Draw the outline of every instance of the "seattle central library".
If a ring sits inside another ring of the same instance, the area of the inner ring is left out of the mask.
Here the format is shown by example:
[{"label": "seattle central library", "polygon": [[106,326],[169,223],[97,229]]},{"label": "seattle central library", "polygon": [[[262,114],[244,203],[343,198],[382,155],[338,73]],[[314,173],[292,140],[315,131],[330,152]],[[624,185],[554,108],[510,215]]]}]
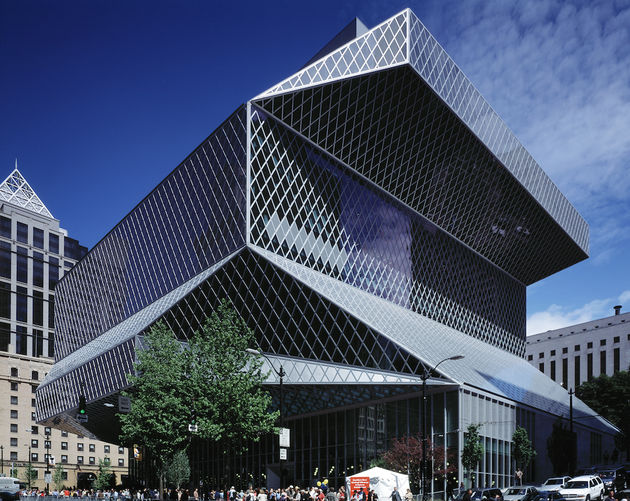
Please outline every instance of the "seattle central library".
[{"label": "seattle central library", "polygon": [[[447,448],[445,457],[460,482],[466,480],[460,454],[468,424],[479,424],[485,451],[476,474],[478,484],[504,486],[512,483],[514,468],[510,444],[516,426],[526,427],[538,453],[527,476],[538,479],[552,472],[545,447],[553,422],[569,416],[569,393],[525,361],[526,286],[587,258],[590,228],[413,13],[407,9],[370,30],[355,19],[301,70],[241,106],[118,224],[58,283],[56,311],[56,363],[37,392],[37,421],[81,434],[116,441],[118,396],[125,387],[144,333],[161,319],[184,341],[226,297],[254,331],[268,368],[283,366],[285,423],[291,430],[291,446],[283,466],[286,484],[311,485],[325,477],[335,486],[385,452],[394,438],[422,431],[422,375],[442,361],[427,382],[428,428],[433,444]],[[209,444],[196,444],[192,453],[194,480],[212,485],[277,485],[280,465],[277,439],[268,437],[223,465]],[[597,463],[613,451],[614,427],[577,399],[572,402],[578,440],[578,465]],[[85,382],[89,423],[75,421],[81,382]],[[277,406],[279,379],[271,369],[267,381]],[[444,479],[436,476],[431,487],[436,495],[445,490]]]}]

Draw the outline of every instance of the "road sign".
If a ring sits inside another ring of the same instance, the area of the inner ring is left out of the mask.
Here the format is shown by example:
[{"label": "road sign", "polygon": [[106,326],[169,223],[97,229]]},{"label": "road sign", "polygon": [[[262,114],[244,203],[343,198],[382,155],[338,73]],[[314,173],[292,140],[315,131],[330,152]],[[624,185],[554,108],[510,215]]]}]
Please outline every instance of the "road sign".
[{"label": "road sign", "polygon": [[45,475],[44,480],[45,478],[45,483],[48,484],[52,483],[52,474],[50,472],[46,472]]},{"label": "road sign", "polygon": [[118,398],[118,408],[120,413],[130,413],[131,411],[131,401],[129,397],[127,397],[120,395]]},{"label": "road sign", "polygon": [[285,448],[280,448],[280,460],[286,460],[287,458],[287,449]]},{"label": "road sign", "polygon": [[189,424],[188,427],[188,431],[193,433],[198,431],[198,425],[196,424]]},{"label": "road sign", "polygon": [[87,423],[88,421],[88,416],[87,414],[83,414],[77,413],[76,415],[76,419],[78,422]]},{"label": "road sign", "polygon": [[279,439],[279,446],[282,447],[290,447],[290,429],[286,428],[280,428]]}]

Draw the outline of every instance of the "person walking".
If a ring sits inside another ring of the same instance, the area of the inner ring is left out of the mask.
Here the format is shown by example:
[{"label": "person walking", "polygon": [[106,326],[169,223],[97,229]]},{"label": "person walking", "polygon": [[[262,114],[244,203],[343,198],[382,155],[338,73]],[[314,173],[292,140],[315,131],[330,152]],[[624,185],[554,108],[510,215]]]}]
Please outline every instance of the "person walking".
[{"label": "person walking", "polygon": [[609,493],[607,496],[604,500],[605,501],[617,501],[615,497],[613,489],[612,491],[611,489]]},{"label": "person walking", "polygon": [[468,488],[465,493],[463,497],[463,501],[471,501],[472,499],[472,489],[470,488]]},{"label": "person walking", "polygon": [[394,489],[392,492],[391,497],[391,501],[402,501],[400,494],[398,491],[397,487],[394,487]]},{"label": "person walking", "polygon": [[413,501],[413,495],[410,489],[408,487],[404,497],[405,499],[405,501]]}]

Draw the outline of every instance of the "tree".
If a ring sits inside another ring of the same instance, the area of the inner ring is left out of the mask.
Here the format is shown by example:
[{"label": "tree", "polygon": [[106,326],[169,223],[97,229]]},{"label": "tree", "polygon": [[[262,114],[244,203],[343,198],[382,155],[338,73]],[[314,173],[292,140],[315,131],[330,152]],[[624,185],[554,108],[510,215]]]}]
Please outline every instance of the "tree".
[{"label": "tree", "polygon": [[187,454],[183,450],[175,453],[172,459],[166,465],[165,472],[166,480],[178,489],[183,484],[189,480],[191,471]]},{"label": "tree", "polygon": [[54,487],[57,491],[61,490],[64,484],[64,476],[65,471],[62,464],[59,464],[54,467],[52,478]]},{"label": "tree", "polygon": [[479,433],[480,424],[472,424],[468,426],[466,435],[464,440],[464,444],[462,452],[462,465],[469,473],[470,483],[471,481],[471,488],[473,484],[472,472],[477,469],[477,466],[483,455],[484,450]]},{"label": "tree", "polygon": [[528,435],[527,430],[521,426],[517,426],[513,434],[512,441],[512,455],[515,460],[517,469],[521,469],[523,472],[528,467],[531,461],[537,454],[533,447]]},{"label": "tree", "polygon": [[112,471],[111,465],[109,460],[103,459],[99,459],[98,472],[96,478],[93,483],[93,488],[99,490],[105,490],[111,488],[115,482],[115,476]]},{"label": "tree", "polygon": [[[400,472],[409,474],[409,479],[410,485],[413,491],[418,492],[420,487],[422,462],[422,435],[405,437],[393,439],[390,449],[381,457],[388,468]],[[447,455],[446,451],[444,447],[433,446],[429,438],[427,441],[427,461],[434,465],[433,474],[443,476],[456,470],[455,461],[453,460],[448,461],[448,466],[445,467],[445,459]]]},{"label": "tree", "polygon": [[560,417],[553,425],[552,432],[547,440],[547,454],[552,464],[555,475],[569,474],[572,470],[575,463],[576,453],[575,446],[576,448],[575,434],[568,429]]},{"label": "tree", "polygon": [[10,476],[14,478],[18,478],[19,472],[18,468],[17,467],[14,467],[10,468]]},{"label": "tree", "polygon": [[267,376],[261,372],[262,361],[260,357],[247,352],[247,348],[255,345],[254,334],[226,300],[222,302],[206,321],[201,331],[193,334],[187,343],[180,343],[174,334],[162,322],[153,327],[144,338],[145,348],[138,352],[138,362],[135,366],[136,373],[129,377],[132,387],[128,394],[131,398],[131,413],[119,415],[121,422],[121,440],[126,444],[141,443],[152,459],[160,480],[160,492],[163,492],[163,480],[166,464],[172,462],[177,452],[186,450],[192,437],[188,431],[188,425],[194,422],[197,426],[196,437],[218,442],[225,454],[238,452],[250,440],[257,441],[265,434],[273,431],[278,412],[270,413],[271,396],[261,387]]},{"label": "tree", "polygon": [[597,409],[599,413],[620,429],[620,433],[616,437],[616,445],[619,450],[625,451],[630,457],[630,420],[626,418],[630,413],[630,371],[619,371],[612,376],[602,375],[580,385],[576,390],[576,396],[593,409]]},{"label": "tree", "polygon": [[24,471],[24,479],[25,483],[27,483],[30,490],[32,482],[37,479],[37,470],[33,467],[31,463],[29,463],[25,466]]}]

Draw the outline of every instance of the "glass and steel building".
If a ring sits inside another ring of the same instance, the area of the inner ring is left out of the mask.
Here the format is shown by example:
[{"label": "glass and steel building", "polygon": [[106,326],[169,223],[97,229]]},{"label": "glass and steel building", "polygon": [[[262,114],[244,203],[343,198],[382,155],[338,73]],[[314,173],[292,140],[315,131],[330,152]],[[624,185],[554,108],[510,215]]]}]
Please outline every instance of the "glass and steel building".
[{"label": "glass and steel building", "polygon": [[[413,13],[407,9],[370,30],[355,20],[300,71],[242,105],[83,258],[57,286],[57,362],[37,392],[38,420],[112,440],[116,438],[115,407],[146,331],[161,319],[184,341],[224,297],[228,298],[256,334],[259,349],[285,371],[286,422],[293,432],[284,475],[293,484],[308,485],[323,477],[338,485],[346,475],[360,471],[389,447],[393,438],[418,433],[422,428],[421,376],[446,358],[464,354],[465,359],[444,361],[428,381],[428,427],[433,443],[447,448],[446,459],[463,481],[460,454],[467,425],[480,422],[486,452],[475,475],[479,484],[508,485],[514,473],[509,444],[516,425],[526,426],[539,454],[529,476],[538,478],[550,471],[544,446],[553,422],[569,415],[569,394],[525,361],[525,287],[588,257],[588,225]],[[201,444],[194,453],[196,476],[215,486],[222,475],[229,474],[231,483],[275,484],[279,476],[278,443],[270,438],[224,466]],[[612,442],[613,427],[578,400],[573,401],[582,463],[597,461]],[[84,382],[91,420],[84,426],[74,420],[80,382]],[[277,400],[278,378],[270,371],[268,383]],[[445,479],[436,476],[431,489],[443,492]]]}]

